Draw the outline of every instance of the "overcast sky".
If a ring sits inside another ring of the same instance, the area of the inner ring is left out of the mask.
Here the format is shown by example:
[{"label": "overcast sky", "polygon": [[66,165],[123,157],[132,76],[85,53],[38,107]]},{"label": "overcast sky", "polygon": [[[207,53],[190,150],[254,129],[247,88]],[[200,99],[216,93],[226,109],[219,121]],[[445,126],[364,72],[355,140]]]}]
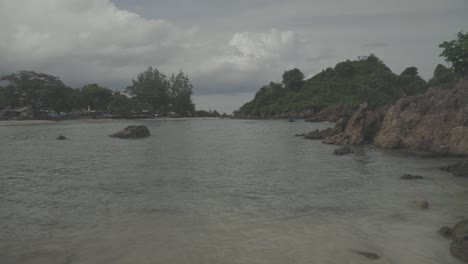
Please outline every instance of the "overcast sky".
[{"label": "overcast sky", "polygon": [[294,67],[299,67],[308,77],[343,60],[373,53],[382,59],[394,72],[399,73],[408,66],[418,67],[421,75],[426,79],[431,77],[436,64],[443,63],[438,46],[442,41],[454,38],[456,32],[461,30],[468,31],[468,0],[235,0],[18,0],[0,0],[0,76],[20,70],[32,70],[59,76],[68,86],[79,87],[88,83],[97,83],[115,90],[122,90],[131,83],[131,79],[151,65],[168,74],[182,70],[188,74],[195,87],[195,100],[198,109],[211,109],[230,113],[249,100],[260,87],[272,81],[280,81],[283,72]]}]

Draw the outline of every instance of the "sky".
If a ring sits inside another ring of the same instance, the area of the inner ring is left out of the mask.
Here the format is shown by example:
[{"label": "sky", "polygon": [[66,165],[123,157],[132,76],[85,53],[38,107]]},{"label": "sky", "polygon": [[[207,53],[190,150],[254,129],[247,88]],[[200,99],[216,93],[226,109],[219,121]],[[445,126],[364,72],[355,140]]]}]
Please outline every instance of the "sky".
[{"label": "sky", "polygon": [[230,113],[252,98],[257,90],[271,81],[280,82],[283,71],[298,67],[308,78],[343,60],[352,59],[373,53],[383,60],[396,74],[411,66],[416,66],[424,79],[430,78],[436,65],[445,62],[439,55],[441,51],[438,46],[442,41],[454,39],[457,31],[468,31],[468,0],[239,0],[0,0],[0,76],[23,70],[32,70],[58,76],[69,86],[77,88],[89,83],[96,83],[114,90],[123,90],[137,75],[149,66],[155,67],[167,75],[181,71],[188,74],[194,86],[194,101],[198,109],[214,110]]}]

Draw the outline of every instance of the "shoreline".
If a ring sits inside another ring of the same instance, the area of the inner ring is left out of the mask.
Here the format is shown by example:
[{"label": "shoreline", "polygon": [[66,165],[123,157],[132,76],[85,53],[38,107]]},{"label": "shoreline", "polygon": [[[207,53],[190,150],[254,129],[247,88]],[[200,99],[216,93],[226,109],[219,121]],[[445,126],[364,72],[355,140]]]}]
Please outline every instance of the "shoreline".
[{"label": "shoreline", "polygon": [[39,125],[62,124],[85,123],[115,122],[119,122],[126,121],[124,122],[135,121],[177,121],[200,120],[217,120],[222,118],[212,117],[189,117],[185,118],[156,118],[152,119],[148,118],[144,119],[91,119],[93,118],[85,119],[76,119],[55,121],[51,120],[0,120],[0,126],[13,126],[34,125]]}]

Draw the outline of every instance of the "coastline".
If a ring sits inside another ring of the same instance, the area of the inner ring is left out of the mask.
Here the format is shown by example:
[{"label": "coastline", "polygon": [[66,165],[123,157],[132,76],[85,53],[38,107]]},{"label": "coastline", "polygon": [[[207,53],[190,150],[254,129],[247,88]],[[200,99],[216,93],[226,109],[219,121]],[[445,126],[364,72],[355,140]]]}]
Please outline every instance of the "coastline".
[{"label": "coastline", "polygon": [[177,121],[200,120],[216,120],[222,118],[212,117],[189,117],[185,118],[160,118],[148,119],[150,118],[144,119],[86,119],[64,120],[59,121],[45,120],[0,120],[0,126],[12,126],[33,125],[40,125],[61,124],[84,123],[92,123],[111,122],[134,121]]}]

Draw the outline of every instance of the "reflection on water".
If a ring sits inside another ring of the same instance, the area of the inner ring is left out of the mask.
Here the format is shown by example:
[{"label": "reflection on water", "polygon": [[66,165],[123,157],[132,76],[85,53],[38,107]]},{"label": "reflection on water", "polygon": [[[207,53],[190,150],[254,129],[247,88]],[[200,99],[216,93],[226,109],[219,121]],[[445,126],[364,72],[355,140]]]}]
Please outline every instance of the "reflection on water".
[{"label": "reflection on water", "polygon": [[[442,172],[437,168],[451,161],[427,159],[360,146],[353,155],[337,157],[331,154],[335,147],[297,138],[292,135],[331,125],[281,121],[194,120],[181,122],[149,121],[137,122],[148,125],[154,136],[144,140],[119,140],[105,136],[135,122],[85,123],[64,123],[45,125],[0,127],[0,229],[0,263],[274,263],[460,263],[449,255],[449,242],[438,236],[436,230],[443,225],[450,225],[468,216],[468,182]],[[428,200],[432,207],[426,211],[415,209],[413,200]],[[398,178],[407,173],[424,175],[425,179],[418,181],[403,181]],[[382,258],[370,261],[355,251],[375,252]],[[70,140],[56,141],[55,136],[65,134]]]}]

